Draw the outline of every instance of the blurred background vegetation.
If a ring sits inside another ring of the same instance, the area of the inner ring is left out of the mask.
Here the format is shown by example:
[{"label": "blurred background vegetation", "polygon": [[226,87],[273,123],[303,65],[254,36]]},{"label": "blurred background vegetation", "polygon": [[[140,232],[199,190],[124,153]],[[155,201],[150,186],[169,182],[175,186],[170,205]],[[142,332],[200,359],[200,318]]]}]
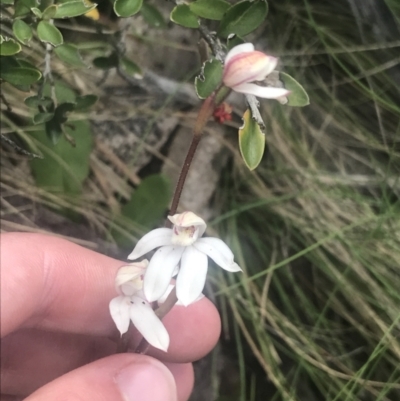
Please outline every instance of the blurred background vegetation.
[{"label": "blurred background vegetation", "polygon": [[[207,294],[217,303],[223,319],[223,333],[217,349],[197,367],[198,380],[192,401],[321,400],[339,401],[400,400],[400,91],[400,3],[396,0],[340,0],[333,2],[313,0],[285,0],[271,3],[267,22],[247,38],[259,48],[280,57],[281,67],[305,86],[312,104],[302,109],[284,107],[273,101],[262,101],[268,151],[258,169],[250,173],[241,160],[237,144],[237,128],[241,125],[242,105],[233,97],[234,119],[225,126],[209,123],[204,145],[213,158],[199,159],[199,166],[212,165],[214,170],[192,177],[191,193],[184,197],[182,207],[194,205],[194,211],[209,218],[209,233],[216,233],[230,244],[245,274],[228,276],[212,268]],[[163,222],[180,162],[175,155],[180,144],[186,145],[196,113],[196,101],[191,88],[199,64],[195,31],[173,26],[168,20],[169,3],[151,1],[144,11],[123,24],[112,16],[110,2],[100,2],[98,21],[85,16],[55,23],[65,38],[80,50],[83,66],[67,65],[54,56],[51,61],[53,85],[43,85],[43,93],[65,103],[82,102],[71,113],[55,145],[45,133],[44,123],[32,121],[35,113],[23,100],[33,94],[24,92],[2,82],[2,139],[1,175],[2,231],[50,232],[121,259],[145,230]],[[43,68],[46,50],[35,37],[24,53]],[[123,70],[115,68],[114,51],[123,43],[126,59]],[[15,149],[15,144],[44,158],[32,158]],[[213,186],[203,190],[203,180]],[[11,29],[4,19],[4,31]]]}]

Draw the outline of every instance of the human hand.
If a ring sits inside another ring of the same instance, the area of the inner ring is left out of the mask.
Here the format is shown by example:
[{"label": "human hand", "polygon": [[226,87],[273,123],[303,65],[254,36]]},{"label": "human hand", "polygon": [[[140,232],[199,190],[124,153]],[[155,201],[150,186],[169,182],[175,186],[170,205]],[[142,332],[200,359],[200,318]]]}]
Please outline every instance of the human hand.
[{"label": "human hand", "polygon": [[[149,355],[125,354],[115,354],[118,334],[109,312],[108,304],[115,295],[114,281],[117,269],[127,263],[112,259],[59,238],[38,234],[9,233],[1,235],[1,374],[2,391],[1,401],[19,400],[25,397],[30,401],[65,400],[94,401],[151,401],[188,400],[193,386],[193,372],[191,362],[202,357],[214,347],[220,332],[220,321],[218,313],[210,301],[205,298],[187,307],[175,306],[163,320],[171,339],[168,354],[150,347]],[[141,336],[134,337],[132,341],[137,342]]]}]

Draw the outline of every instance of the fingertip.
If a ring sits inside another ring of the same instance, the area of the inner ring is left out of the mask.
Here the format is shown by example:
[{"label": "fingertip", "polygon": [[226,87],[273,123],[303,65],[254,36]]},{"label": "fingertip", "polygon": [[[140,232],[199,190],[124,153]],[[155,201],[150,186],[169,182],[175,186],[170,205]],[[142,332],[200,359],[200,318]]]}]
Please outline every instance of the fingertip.
[{"label": "fingertip", "polygon": [[194,374],[193,365],[190,363],[183,364],[165,363],[165,364],[172,373],[175,378],[180,378],[176,381],[177,387],[177,395],[178,401],[186,401],[189,399],[194,387]]},{"label": "fingertip", "polygon": [[28,397],[26,401],[52,401],[58,399],[78,399],[82,401],[90,401],[94,400],[101,401],[111,400],[120,401],[177,401],[177,392],[173,374],[166,366],[153,358],[144,355],[130,354],[119,354],[98,360],[66,374],[42,387]]},{"label": "fingertip", "polygon": [[170,335],[170,343],[168,353],[152,348],[150,349],[149,354],[164,361],[182,363],[192,362],[203,357],[211,351],[218,341],[221,330],[221,322],[219,314],[213,303],[208,298],[203,298],[187,307],[181,306],[176,306],[164,317],[163,322]]}]

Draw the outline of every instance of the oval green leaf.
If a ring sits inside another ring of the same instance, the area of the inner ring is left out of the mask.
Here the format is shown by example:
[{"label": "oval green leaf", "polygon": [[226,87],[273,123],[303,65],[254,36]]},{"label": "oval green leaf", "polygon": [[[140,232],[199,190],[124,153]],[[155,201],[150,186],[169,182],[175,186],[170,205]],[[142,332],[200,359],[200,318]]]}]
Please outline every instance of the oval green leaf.
[{"label": "oval green leaf", "polygon": [[250,109],[247,109],[243,116],[243,126],[239,130],[239,146],[242,157],[246,165],[250,170],[254,170],[259,164],[261,162],[265,147],[265,136],[257,123],[252,117]]},{"label": "oval green leaf", "polygon": [[107,57],[98,57],[93,60],[93,65],[100,69],[107,70],[118,66],[118,56],[114,53]]},{"label": "oval green leaf", "polygon": [[35,125],[39,124],[44,123],[51,120],[53,118],[54,114],[52,113],[42,112],[44,113],[39,113],[34,116],[32,120]]},{"label": "oval green leaf", "polygon": [[226,12],[231,6],[227,1],[223,0],[197,0],[197,1],[190,3],[189,7],[192,12],[193,13],[202,18],[213,20],[221,20]]},{"label": "oval green leaf", "polygon": [[292,92],[287,96],[288,102],[286,105],[294,107],[304,107],[310,103],[308,94],[302,86],[292,77],[284,72],[279,72],[280,79],[283,83],[285,88]]},{"label": "oval green leaf", "polygon": [[73,66],[78,67],[87,67],[87,66],[83,61],[77,47],[71,44],[64,44],[54,49],[55,54],[64,62]]},{"label": "oval green leaf", "polygon": [[42,14],[42,18],[46,20],[52,19],[55,17],[58,7],[57,5],[52,4],[45,9]]},{"label": "oval green leaf", "polygon": [[37,18],[42,19],[42,13],[40,9],[36,7],[32,7],[31,10],[32,12]]},{"label": "oval green leaf", "polygon": [[260,0],[256,1],[243,1],[236,4],[227,11],[221,21],[218,32],[222,37],[226,37],[230,34],[235,34],[239,36],[244,36],[250,33],[259,27],[267,16],[268,10],[268,6],[266,0]]},{"label": "oval green leaf", "polygon": [[135,14],[140,11],[141,8],[143,3],[143,0],[116,0],[114,3],[114,12],[115,12],[117,16],[124,17],[129,17]]},{"label": "oval green leaf", "polygon": [[147,3],[144,3],[141,9],[141,14],[146,23],[156,28],[164,28],[166,27],[166,23],[163,16],[158,9],[151,5]]},{"label": "oval green leaf", "polygon": [[57,10],[54,16],[55,19],[64,18],[70,18],[82,15],[86,13],[95,8],[97,4],[88,3],[82,0],[72,0],[74,1],[69,1],[61,4],[57,4]]},{"label": "oval green leaf", "polygon": [[137,64],[125,57],[123,57],[120,61],[120,65],[123,70],[124,71],[129,75],[136,79],[142,79],[143,77],[142,72],[140,68]]},{"label": "oval green leaf", "polygon": [[77,146],[73,147],[62,135],[55,146],[44,130],[31,133],[34,138],[42,144],[41,148],[45,156],[43,160],[35,159],[30,162],[36,183],[39,187],[44,188],[52,192],[57,192],[66,194],[77,193],[81,191],[82,184],[89,173],[90,154],[93,146],[93,140],[91,135],[89,122],[85,121],[74,121],[71,127],[66,125],[64,128],[66,133],[76,141]]},{"label": "oval green leaf", "polygon": [[170,20],[175,23],[183,26],[189,28],[198,28],[199,24],[198,17],[191,11],[189,6],[185,4],[180,4],[180,5],[175,6],[170,15]]},{"label": "oval green leaf", "polygon": [[37,108],[40,106],[47,108],[52,106],[53,102],[51,98],[47,97],[42,97],[42,98],[37,95],[36,95],[25,98],[24,101],[25,105],[32,108]]},{"label": "oval green leaf", "polygon": [[36,82],[40,79],[42,75],[40,71],[35,69],[28,68],[22,67],[15,67],[11,69],[5,68],[0,68],[0,78],[14,85],[21,86],[28,86]]},{"label": "oval green leaf", "polygon": [[96,103],[98,99],[99,98],[95,95],[89,94],[91,95],[78,96],[76,99],[76,103],[75,110],[79,110],[79,111],[88,109]]},{"label": "oval green leaf", "polygon": [[1,35],[0,38],[0,55],[3,56],[11,56],[20,52],[21,50],[21,45],[17,42],[14,40],[10,38],[6,38],[4,39]]},{"label": "oval green leaf", "polygon": [[223,70],[222,64],[218,59],[213,59],[205,62],[203,65],[201,74],[195,78],[195,87],[197,94],[199,98],[204,99],[211,95],[217,88],[221,84],[222,80]]},{"label": "oval green leaf", "polygon": [[31,40],[32,36],[32,31],[31,27],[22,20],[18,19],[14,21],[12,28],[13,32],[15,36],[21,43],[26,44]]},{"label": "oval green leaf", "polygon": [[171,193],[171,186],[169,180],[164,176],[160,174],[154,174],[143,179],[141,183],[132,195],[127,204],[122,207],[121,211],[122,215],[141,225],[150,228],[162,218],[168,207]]},{"label": "oval green leaf", "polygon": [[227,46],[228,50],[229,50],[238,45],[245,43],[245,40],[235,34],[232,34],[227,37]]},{"label": "oval green leaf", "polygon": [[49,43],[54,46],[58,46],[62,44],[63,42],[63,37],[60,31],[53,25],[47,21],[40,21],[37,27],[37,33],[39,38],[42,42]]}]

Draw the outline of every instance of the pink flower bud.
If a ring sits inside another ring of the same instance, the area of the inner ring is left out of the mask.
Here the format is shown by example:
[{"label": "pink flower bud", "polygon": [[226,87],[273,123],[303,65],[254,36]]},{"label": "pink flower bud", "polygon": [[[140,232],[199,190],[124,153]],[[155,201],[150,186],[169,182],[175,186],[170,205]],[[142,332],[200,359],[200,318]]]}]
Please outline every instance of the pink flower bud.
[{"label": "pink flower bud", "polygon": [[225,59],[225,63],[223,75],[223,81],[225,85],[237,92],[251,94],[261,97],[274,99],[289,95],[289,91],[283,88],[264,87],[257,85],[251,82],[264,80],[276,67],[278,59],[267,55],[259,51],[254,51],[254,46],[250,43],[246,43],[234,47],[230,50]]}]

